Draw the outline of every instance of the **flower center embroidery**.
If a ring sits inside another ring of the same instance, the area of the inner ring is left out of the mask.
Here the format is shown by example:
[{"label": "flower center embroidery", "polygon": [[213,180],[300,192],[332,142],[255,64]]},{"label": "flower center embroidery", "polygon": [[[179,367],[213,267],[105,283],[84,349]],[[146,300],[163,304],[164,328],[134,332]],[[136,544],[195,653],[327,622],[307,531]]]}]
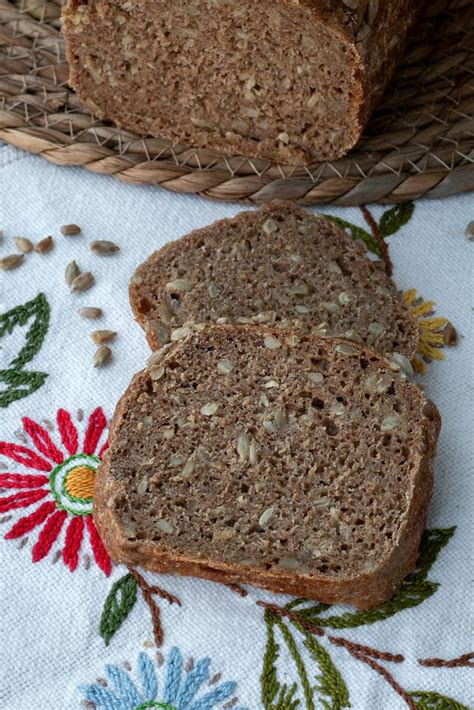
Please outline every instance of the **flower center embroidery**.
[{"label": "flower center embroidery", "polygon": [[55,499],[57,508],[64,510],[74,515],[90,515],[93,505],[92,500],[93,484],[95,473],[99,460],[95,455],[79,454],[70,457],[54,468],[49,480],[50,489]]},{"label": "flower center embroidery", "polygon": [[92,499],[95,470],[89,466],[81,465],[75,467],[68,472],[64,480],[64,487],[67,494],[74,499],[88,500]]}]

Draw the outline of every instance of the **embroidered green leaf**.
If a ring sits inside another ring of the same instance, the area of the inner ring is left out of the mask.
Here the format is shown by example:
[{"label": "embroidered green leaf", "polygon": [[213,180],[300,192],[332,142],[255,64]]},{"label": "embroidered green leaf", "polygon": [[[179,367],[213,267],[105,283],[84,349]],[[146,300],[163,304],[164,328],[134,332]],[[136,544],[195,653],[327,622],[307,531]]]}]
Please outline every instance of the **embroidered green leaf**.
[{"label": "embroidered green leaf", "polygon": [[389,236],[395,233],[404,225],[409,221],[413,214],[415,206],[413,202],[404,202],[406,203],[399,204],[386,211],[382,216],[379,223],[379,230],[383,237]]},{"label": "embroidered green leaf", "polygon": [[342,677],[325,648],[309,633],[297,624],[294,625],[306,636],[303,644],[308,650],[311,656],[319,666],[321,673],[315,677],[318,683],[316,689],[320,695],[319,699],[322,706],[327,710],[338,710],[351,707],[349,700],[349,693],[346,685]]},{"label": "embroidered green leaf", "polygon": [[44,294],[40,293],[37,297],[0,315],[0,338],[7,334],[11,334],[14,328],[18,326],[23,326],[31,321],[30,325],[25,337],[25,343],[14,359],[9,363],[10,367],[17,368],[23,368],[25,364],[31,360],[40,349],[49,326],[50,310],[49,305]]},{"label": "embroidered green leaf", "polygon": [[378,608],[373,610],[360,612],[348,612],[335,616],[317,616],[322,613],[316,606],[298,610],[297,614],[303,619],[309,619],[315,625],[337,629],[350,628],[373,623],[386,619],[402,610],[414,607],[420,604],[430,597],[438,588],[439,584],[426,580],[428,573],[442,548],[448,543],[456,528],[426,530],[423,535],[419,551],[416,570],[407,576],[397,593],[387,602]]},{"label": "embroidered green leaf", "polygon": [[0,370],[0,383],[5,383],[7,387],[0,389],[0,407],[4,408],[15,401],[31,394],[44,384],[44,382],[48,375],[42,372],[31,372],[20,370],[13,369],[9,370]]},{"label": "embroidered green leaf", "polygon": [[295,641],[290,631],[281,618],[275,615],[275,623],[279,628],[285,641],[289,652],[294,662],[304,695],[306,710],[315,710],[314,701],[314,689],[311,685],[309,679],[303,660],[299,652]]},{"label": "embroidered green leaf", "polygon": [[380,257],[380,249],[375,239],[364,229],[354,224],[336,216],[326,215],[328,219],[343,229],[348,231],[353,240],[357,240],[358,239],[364,242],[364,243],[370,251]]},{"label": "embroidered green leaf", "polygon": [[412,691],[407,694],[415,701],[418,710],[470,710],[466,706],[448,697],[435,692],[427,691]]},{"label": "embroidered green leaf", "polygon": [[277,680],[276,662],[279,654],[279,647],[275,640],[274,627],[274,618],[267,609],[265,610],[264,617],[264,622],[266,626],[266,642],[265,651],[263,659],[263,667],[260,680],[261,682],[261,698],[265,709],[273,707],[272,703],[280,689],[280,685]]},{"label": "embroidered green leaf", "polygon": [[137,596],[136,590],[137,586],[137,582],[131,574],[127,573],[113,584],[111,589],[105,600],[99,627],[100,635],[104,638],[105,646],[109,644],[110,639],[118,629],[127,617],[136,602]]}]

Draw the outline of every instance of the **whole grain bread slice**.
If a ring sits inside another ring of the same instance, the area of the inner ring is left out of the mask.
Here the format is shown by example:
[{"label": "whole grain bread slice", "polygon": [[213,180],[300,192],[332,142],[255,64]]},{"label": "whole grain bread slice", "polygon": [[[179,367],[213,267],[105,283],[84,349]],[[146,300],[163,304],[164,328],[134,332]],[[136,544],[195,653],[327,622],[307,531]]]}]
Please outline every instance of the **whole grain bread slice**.
[{"label": "whole grain bread slice", "polygon": [[110,429],[109,447],[95,475],[94,519],[111,557],[117,562],[139,564],[150,570],[196,576],[228,583],[245,583],[332,603],[348,603],[364,610],[387,600],[414,565],[432,488],[431,462],[440,425],[439,413],[416,386],[378,354],[346,340],[285,332],[265,326],[212,326],[154,354],[150,367],[136,375],[117,406]]},{"label": "whole grain bread slice", "polygon": [[375,349],[384,354],[397,353],[409,359],[415,354],[419,338],[419,327],[390,278],[369,260],[361,243],[354,241],[336,225],[323,216],[311,213],[284,202],[274,202],[256,211],[240,213],[237,217],[216,222],[165,246],[150,256],[137,270],[131,280],[129,292],[132,309],[136,318],[145,330],[150,346],[155,349],[189,334],[191,324],[226,323],[268,323],[281,328],[349,338]]}]

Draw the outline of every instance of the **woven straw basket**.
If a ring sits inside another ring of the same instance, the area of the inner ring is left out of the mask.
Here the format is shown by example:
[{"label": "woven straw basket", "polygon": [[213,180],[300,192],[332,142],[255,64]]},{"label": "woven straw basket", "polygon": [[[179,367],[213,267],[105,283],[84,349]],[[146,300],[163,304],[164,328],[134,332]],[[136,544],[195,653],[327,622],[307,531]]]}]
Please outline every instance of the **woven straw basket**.
[{"label": "woven straw basket", "polygon": [[110,175],[130,183],[159,185],[178,192],[195,193],[222,200],[263,202],[274,198],[293,199],[306,204],[327,203],[357,205],[372,202],[399,202],[424,196],[442,197],[474,189],[474,0],[437,0],[431,3],[426,19],[407,52],[385,96],[356,148],[343,159],[314,165],[310,168],[296,168],[238,156],[226,157],[207,150],[198,150],[154,138],[143,138],[93,118],[81,105],[77,97],[67,84],[68,73],[59,23],[61,0],[0,0],[0,139],[59,165],[85,167],[91,171]]}]

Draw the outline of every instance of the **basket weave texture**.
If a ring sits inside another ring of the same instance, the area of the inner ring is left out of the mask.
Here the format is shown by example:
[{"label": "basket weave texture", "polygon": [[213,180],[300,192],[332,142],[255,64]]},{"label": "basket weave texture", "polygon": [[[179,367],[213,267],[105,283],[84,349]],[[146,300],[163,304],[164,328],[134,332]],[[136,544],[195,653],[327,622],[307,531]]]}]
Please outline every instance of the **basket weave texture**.
[{"label": "basket weave texture", "polygon": [[400,202],[425,196],[442,197],[474,189],[474,2],[470,0],[437,0],[431,3],[426,18],[409,48],[381,104],[374,113],[360,142],[347,156],[336,161],[315,164],[310,168],[298,168],[237,156],[228,157],[155,138],[144,138],[94,118],[81,105],[76,95],[67,85],[68,72],[59,22],[61,0],[0,0],[0,139],[19,148],[41,156],[53,163],[66,166],[83,166],[93,172],[107,174],[130,183],[159,185],[178,192],[200,194],[221,200],[262,202],[277,198],[295,200],[306,204],[329,203],[340,205],[357,205],[372,202]]}]

